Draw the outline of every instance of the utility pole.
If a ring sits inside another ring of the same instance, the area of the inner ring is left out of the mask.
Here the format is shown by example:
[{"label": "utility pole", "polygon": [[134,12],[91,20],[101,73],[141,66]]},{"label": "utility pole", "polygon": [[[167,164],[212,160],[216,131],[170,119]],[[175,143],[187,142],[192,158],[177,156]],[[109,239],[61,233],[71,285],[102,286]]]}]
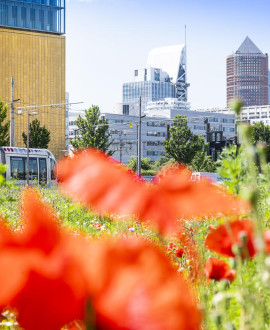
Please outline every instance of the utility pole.
[{"label": "utility pole", "polygon": [[11,104],[10,121],[10,147],[15,146],[14,127],[14,80],[12,76],[11,78]]},{"label": "utility pole", "polygon": [[139,117],[138,134],[138,153],[137,170],[137,175],[141,175],[141,117],[142,119],[141,112],[141,97],[140,95],[139,102]]},{"label": "utility pole", "polygon": [[27,176],[26,174],[27,185],[29,185],[29,117],[32,116],[37,115],[37,112],[35,112],[29,113],[28,111],[27,116]]},{"label": "utility pole", "polygon": [[119,147],[120,149],[119,148],[120,154],[120,163],[122,163],[122,135],[120,132],[119,139]]}]

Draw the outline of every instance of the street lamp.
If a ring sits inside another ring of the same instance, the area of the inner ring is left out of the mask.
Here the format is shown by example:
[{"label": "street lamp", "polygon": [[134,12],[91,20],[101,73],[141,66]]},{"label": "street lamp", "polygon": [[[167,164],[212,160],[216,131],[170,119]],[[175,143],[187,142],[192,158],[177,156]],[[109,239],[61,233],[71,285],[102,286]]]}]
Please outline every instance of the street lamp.
[{"label": "street lamp", "polygon": [[28,112],[27,115],[27,185],[29,185],[29,116],[33,116],[39,114],[36,112]]}]

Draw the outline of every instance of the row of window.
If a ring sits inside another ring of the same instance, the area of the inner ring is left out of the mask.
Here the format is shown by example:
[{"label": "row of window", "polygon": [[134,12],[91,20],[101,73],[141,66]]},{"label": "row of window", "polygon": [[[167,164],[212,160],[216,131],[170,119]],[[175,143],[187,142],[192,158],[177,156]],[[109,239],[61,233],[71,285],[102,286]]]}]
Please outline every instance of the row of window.
[{"label": "row of window", "polygon": [[166,123],[157,121],[151,121],[149,122],[148,120],[147,125],[147,126],[158,127],[166,127]]},{"label": "row of window", "polygon": [[[64,33],[64,10],[57,10],[56,7],[50,7],[37,6],[31,7],[27,4],[23,4],[15,6],[11,6],[0,4],[0,25],[10,26],[14,27],[48,31],[62,33]],[[49,7],[51,10],[48,10]]]},{"label": "row of window", "polygon": [[217,118],[211,117],[213,118],[209,118],[208,121],[211,122],[215,122],[230,123],[235,123],[235,120],[234,119],[222,118]]},{"label": "row of window", "polygon": [[235,131],[235,129],[234,128],[224,127],[223,128],[223,132],[229,132],[234,133]]},{"label": "row of window", "polygon": [[147,146],[162,146],[163,145],[162,141],[147,141]]},{"label": "row of window", "polygon": [[76,123],[75,121],[69,121],[69,126],[73,126],[77,124]]},{"label": "row of window", "polygon": [[165,152],[163,151],[147,151],[147,156],[165,156]]},{"label": "row of window", "polygon": [[166,133],[164,132],[148,131],[147,132],[147,136],[153,136],[157,137],[155,136],[161,137],[165,137],[166,135]]},{"label": "row of window", "polygon": [[[37,180],[45,182],[47,181],[47,167],[46,158],[34,158],[30,157],[29,160],[29,179],[32,180]],[[11,166],[11,177],[17,180],[26,180],[27,173],[27,158],[25,157],[12,157],[10,158]],[[53,160],[51,160],[51,171],[50,175],[52,180],[54,180],[55,179],[53,171],[54,169],[54,164],[55,164]]]}]

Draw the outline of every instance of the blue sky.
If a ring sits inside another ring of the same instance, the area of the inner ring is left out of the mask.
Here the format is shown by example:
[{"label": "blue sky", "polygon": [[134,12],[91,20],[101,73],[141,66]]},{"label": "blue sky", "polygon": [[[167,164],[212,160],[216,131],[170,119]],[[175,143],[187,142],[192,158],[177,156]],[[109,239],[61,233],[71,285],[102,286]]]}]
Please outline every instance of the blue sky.
[{"label": "blue sky", "polygon": [[95,0],[89,1],[67,0],[66,31],[66,89],[70,94],[70,102],[82,101],[84,105],[76,106],[77,109],[88,108],[93,104],[99,105],[102,112],[110,112],[116,102],[122,102],[122,82],[133,81],[133,70],[145,67],[149,51],[153,48],[184,43],[184,26],[187,25],[187,50],[189,93],[189,98],[192,108],[218,107],[226,105],[226,56],[234,52],[248,35],[263,53],[270,53],[270,0],[264,0],[251,1],[247,0],[184,0],[155,0]]}]

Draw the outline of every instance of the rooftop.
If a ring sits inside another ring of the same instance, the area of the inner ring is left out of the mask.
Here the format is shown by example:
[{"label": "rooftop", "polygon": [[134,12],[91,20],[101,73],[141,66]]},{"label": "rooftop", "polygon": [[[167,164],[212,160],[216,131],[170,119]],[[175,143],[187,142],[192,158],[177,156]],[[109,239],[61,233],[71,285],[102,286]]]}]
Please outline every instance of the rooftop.
[{"label": "rooftop", "polygon": [[236,54],[263,54],[258,47],[254,44],[252,40],[247,36],[241,45],[236,52]]}]

